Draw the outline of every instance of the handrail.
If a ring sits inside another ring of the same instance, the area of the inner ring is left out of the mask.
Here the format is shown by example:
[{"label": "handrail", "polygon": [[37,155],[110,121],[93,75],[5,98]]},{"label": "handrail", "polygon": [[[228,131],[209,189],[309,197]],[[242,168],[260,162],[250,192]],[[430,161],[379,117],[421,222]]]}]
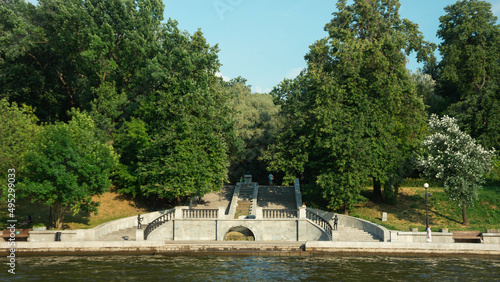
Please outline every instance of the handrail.
[{"label": "handrail", "polygon": [[326,220],[317,214],[311,211],[307,210],[306,211],[306,218],[310,220],[319,226],[324,229],[324,230],[327,234],[330,240],[332,240],[332,231],[333,229],[330,223]]},{"label": "handrail", "polygon": [[184,209],[182,210],[183,218],[188,219],[214,219],[218,218],[218,214],[219,210],[217,209]]},{"label": "handrail", "polygon": [[175,214],[175,209],[172,209],[167,211],[162,215],[157,218],[147,225],[147,226],[144,231],[144,240],[147,240],[148,235],[157,228],[167,222],[173,219]]},{"label": "handrail", "polygon": [[285,209],[264,209],[262,210],[263,214],[263,218],[277,219],[284,218],[297,218],[298,211],[297,210]]}]

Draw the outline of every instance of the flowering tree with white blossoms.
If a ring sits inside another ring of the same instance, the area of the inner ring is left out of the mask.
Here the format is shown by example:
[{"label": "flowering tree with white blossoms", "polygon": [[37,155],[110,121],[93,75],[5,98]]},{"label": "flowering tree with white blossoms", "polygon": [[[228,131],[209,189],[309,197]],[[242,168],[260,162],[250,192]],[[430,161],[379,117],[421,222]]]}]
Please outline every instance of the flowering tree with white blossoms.
[{"label": "flowering tree with white blossoms", "polygon": [[469,135],[460,130],[456,120],[445,115],[441,118],[434,114],[430,117],[429,124],[430,135],[425,138],[423,144],[426,151],[424,155],[418,157],[418,163],[427,178],[432,178],[443,179],[445,190],[451,200],[455,202],[462,207],[463,225],[468,225],[466,210],[467,205],[471,205],[477,196],[485,175],[491,167],[491,160],[494,155],[494,149],[490,151],[486,150]]}]

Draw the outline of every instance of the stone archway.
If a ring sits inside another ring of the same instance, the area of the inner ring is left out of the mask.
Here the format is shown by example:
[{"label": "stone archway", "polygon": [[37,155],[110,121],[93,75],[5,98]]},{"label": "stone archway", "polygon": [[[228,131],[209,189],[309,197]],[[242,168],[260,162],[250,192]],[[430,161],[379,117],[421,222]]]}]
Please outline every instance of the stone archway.
[{"label": "stone archway", "polygon": [[253,232],[248,228],[243,226],[234,226],[236,227],[231,227],[226,233],[224,237],[224,241],[255,241],[255,236]]}]

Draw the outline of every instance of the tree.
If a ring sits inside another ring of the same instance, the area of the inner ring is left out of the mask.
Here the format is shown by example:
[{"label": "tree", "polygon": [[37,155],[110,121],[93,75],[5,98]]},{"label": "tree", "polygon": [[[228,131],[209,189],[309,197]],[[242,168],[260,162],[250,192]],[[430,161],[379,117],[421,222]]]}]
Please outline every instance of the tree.
[{"label": "tree", "polygon": [[[307,72],[293,82],[285,81],[272,92],[283,105],[287,123],[280,139],[281,144],[275,147],[273,167],[283,167],[288,173],[293,172],[310,177],[322,190],[325,198],[330,199],[330,208],[351,210],[363,182],[370,176],[374,181],[374,201],[383,201],[382,186],[387,199],[392,202],[397,195],[397,183],[391,179],[418,145],[425,129],[425,114],[423,101],[417,95],[405,66],[406,56],[415,50],[420,61],[426,59],[434,48],[424,40],[416,25],[408,20],[399,18],[399,2],[392,0],[377,0],[363,1],[359,0],[350,5],[345,1],[339,1],[333,20],[324,27],[329,36],[312,45],[306,57],[308,64]],[[287,155],[286,150],[294,150],[294,156]],[[292,149],[291,144],[298,147]]]},{"label": "tree", "polygon": [[466,210],[467,206],[472,204],[477,198],[478,191],[486,173],[490,170],[492,158],[494,155],[494,149],[489,151],[485,149],[469,135],[460,130],[456,119],[446,116],[440,118],[436,115],[431,115],[429,122],[429,127],[430,135],[425,138],[423,145],[426,150],[426,154],[419,157],[418,162],[426,177],[431,178],[443,179],[445,189],[450,199],[462,207],[463,224],[468,226],[468,222]]},{"label": "tree", "polygon": [[[33,137],[37,131],[36,121],[37,121],[32,109],[24,105],[20,109],[15,102],[11,104],[6,100],[1,98],[0,103],[0,160],[0,171],[6,172],[10,169],[14,169],[16,171],[21,171],[25,164],[23,158],[33,139]],[[0,175],[0,179],[3,183],[7,183],[7,174]],[[8,194],[3,190],[2,197]],[[6,187],[6,185],[2,185],[2,189]]]},{"label": "tree", "polygon": [[120,154],[120,164],[113,178],[121,192],[155,197],[176,198],[218,189],[227,178],[228,148],[233,141],[232,115],[227,94],[222,90],[216,75],[220,66],[217,46],[209,46],[201,31],[190,34],[180,30],[175,20],[163,21],[164,3],[160,0],[39,0],[37,7],[20,0],[0,1],[0,12],[8,16],[0,18],[0,97],[37,108],[37,114],[42,122],[68,121],[70,117],[67,113],[72,107],[87,112],[101,130],[97,132],[99,141],[112,143]]},{"label": "tree", "polygon": [[37,7],[24,1],[0,1],[0,10],[5,17],[0,18],[0,83],[3,87],[0,91],[0,97],[36,108],[38,117],[44,122],[69,119],[67,113],[72,107],[90,112],[101,128],[111,131],[114,125],[123,118],[128,116],[139,100],[157,85],[155,78],[150,75],[155,67],[155,58],[162,53],[158,34],[161,33],[164,6],[161,0],[137,0],[133,1],[115,0],[104,1],[92,0],[39,0]]},{"label": "tree", "polygon": [[423,99],[427,112],[431,114],[438,114],[443,112],[447,105],[445,99],[441,96],[436,93],[436,82],[431,75],[425,73],[420,70],[415,71],[417,72],[411,72],[411,79],[415,85],[418,96]]},{"label": "tree", "polygon": [[439,48],[442,59],[438,65],[437,74],[438,90],[439,94],[447,99],[449,103],[447,113],[457,119],[461,127],[466,132],[487,148],[500,146],[500,38],[500,25],[496,24],[497,18],[492,13],[491,4],[485,1],[473,0],[461,0],[445,8],[446,14],[440,18],[440,27],[437,34],[442,40]]},{"label": "tree", "polygon": [[115,166],[117,158],[110,145],[102,144],[97,137],[95,123],[87,114],[73,110],[73,116],[69,123],[58,122],[54,124],[44,125],[37,134],[33,145],[28,151],[25,156],[27,164],[21,175],[19,189],[19,193],[24,197],[28,197],[34,202],[40,202],[53,207],[56,228],[63,228],[63,224],[65,213],[69,207],[76,214],[79,210],[96,212],[98,204],[91,200],[92,196],[99,195],[108,190],[111,184],[109,177]]},{"label": "tree", "polygon": [[246,79],[239,77],[228,82],[223,82],[223,90],[228,92],[231,102],[231,110],[234,114],[234,125],[237,142],[231,153],[229,172],[229,178],[232,183],[239,181],[241,177],[245,172],[248,164],[254,181],[266,183],[268,174],[267,167],[267,163],[261,159],[264,150],[272,143],[279,124],[277,117],[279,107],[274,105],[272,96],[268,94],[252,93],[250,86],[246,85]]},{"label": "tree", "polygon": [[191,35],[179,30],[176,22],[169,21],[160,35],[164,50],[169,50],[157,58],[151,75],[158,81],[158,86],[145,97],[138,106],[136,116],[147,124],[147,133],[150,137],[149,143],[139,152],[136,172],[142,193],[148,196],[171,199],[181,199],[188,196],[202,196],[210,191],[219,190],[227,179],[227,168],[229,164],[228,150],[233,134],[232,115],[229,105],[229,98],[225,92],[220,90],[219,79],[216,74],[220,65],[217,54],[218,46],[209,46],[200,30]]}]

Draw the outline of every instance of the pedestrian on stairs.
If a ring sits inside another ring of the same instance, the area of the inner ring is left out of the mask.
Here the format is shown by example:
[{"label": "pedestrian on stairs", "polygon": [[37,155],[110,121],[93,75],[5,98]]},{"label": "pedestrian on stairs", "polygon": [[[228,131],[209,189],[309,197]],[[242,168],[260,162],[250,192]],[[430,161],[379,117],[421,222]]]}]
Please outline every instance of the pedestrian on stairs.
[{"label": "pedestrian on stairs", "polygon": [[334,222],[334,230],[337,230],[338,223],[338,219],[337,215],[335,215],[333,220]]},{"label": "pedestrian on stairs", "polygon": [[269,185],[272,186],[273,184],[274,176],[271,174],[270,173],[268,177],[269,179]]}]

